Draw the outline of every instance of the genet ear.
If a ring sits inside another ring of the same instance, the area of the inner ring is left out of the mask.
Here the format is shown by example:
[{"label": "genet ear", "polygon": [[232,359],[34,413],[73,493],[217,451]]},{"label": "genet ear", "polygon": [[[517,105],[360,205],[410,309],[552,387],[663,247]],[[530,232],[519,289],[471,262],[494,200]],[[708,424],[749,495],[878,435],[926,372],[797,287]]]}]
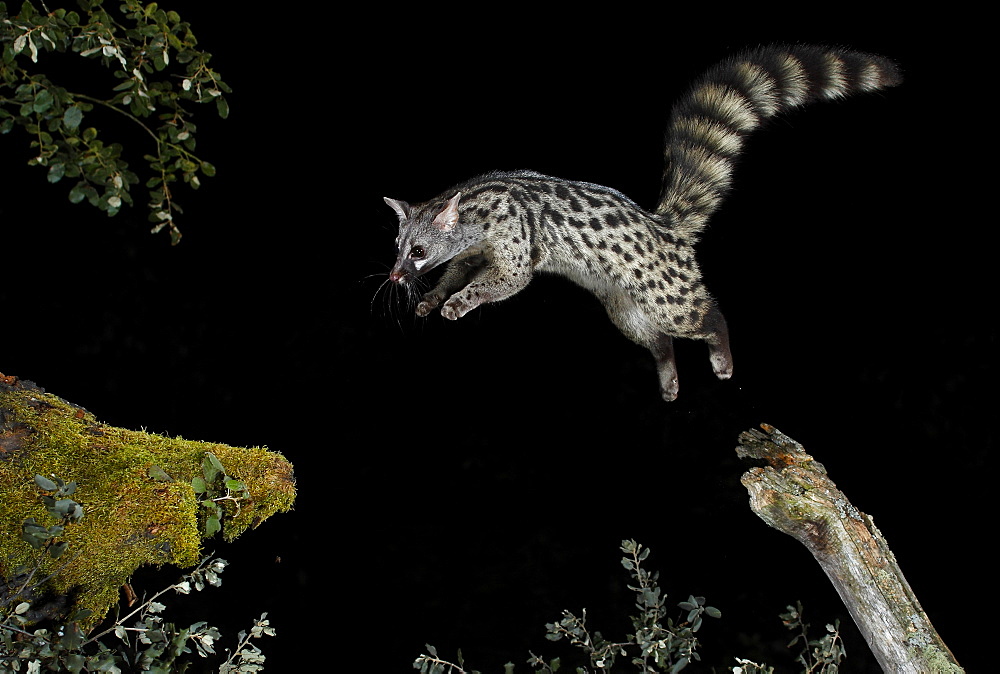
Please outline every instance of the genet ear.
[{"label": "genet ear", "polygon": [[454,229],[459,223],[459,213],[458,206],[461,195],[461,191],[451,198],[442,211],[435,216],[433,223],[441,232],[448,232]]},{"label": "genet ear", "polygon": [[384,197],[384,201],[396,212],[400,220],[406,220],[409,216],[411,208],[407,202]]}]

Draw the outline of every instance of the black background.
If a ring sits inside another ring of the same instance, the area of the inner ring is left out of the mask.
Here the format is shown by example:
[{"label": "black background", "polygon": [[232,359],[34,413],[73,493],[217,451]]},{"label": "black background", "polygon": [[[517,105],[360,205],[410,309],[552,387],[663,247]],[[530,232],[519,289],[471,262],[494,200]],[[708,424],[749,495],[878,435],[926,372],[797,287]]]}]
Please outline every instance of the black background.
[{"label": "black background", "polygon": [[[281,451],[295,464],[300,497],[294,512],[275,517],[233,544],[206,545],[233,563],[222,588],[171,603],[179,620],[207,619],[233,635],[266,609],[279,636],[261,643],[275,672],[307,661],[339,671],[406,671],[428,641],[450,658],[460,646],[470,665],[490,672],[535,653],[571,657],[571,649],[544,641],[544,623],[586,606],[591,627],[620,638],[633,608],[618,546],[624,537],[647,544],[672,600],[703,594],[724,613],[703,630],[707,661],[732,667],[732,656],[759,657],[789,669],[792,661],[762,651],[787,639],[776,615],[800,598],[815,629],[840,616],[849,653],[845,671],[878,671],[825,576],[800,544],[762,524],[749,510],[734,449],[738,433],[767,421],[804,444],[858,507],[875,518],[936,628],[969,671],[985,661],[987,623],[975,618],[987,582],[986,455],[992,447],[994,308],[985,282],[987,235],[971,159],[975,128],[972,39],[947,48],[929,35],[956,37],[946,16],[899,29],[893,22],[745,20],[716,13],[679,18],[667,10],[552,13],[534,7],[341,13],[292,7],[227,14],[192,3],[175,3],[233,89],[230,120],[201,119],[199,152],[219,169],[196,194],[181,194],[183,243],[148,234],[141,206],[111,219],[65,199],[70,184],[47,185],[43,171],[22,166],[30,155],[23,132],[2,137],[2,372],[32,380],[115,425]],[[392,262],[396,220],[382,196],[421,202],[462,179],[488,170],[526,168],[615,187],[649,207],[658,194],[663,130],[670,104],[701,71],[737,49],[775,41],[821,42],[881,53],[901,63],[907,81],[898,89],[809,108],[778,119],[752,138],[729,198],[698,246],[702,270],[730,325],[736,374],[726,383],[713,378],[703,343],[679,343],[680,397],[674,404],[660,401],[652,357],[617,333],[594,298],[559,278],[538,278],[520,295],[450,323],[436,315],[417,320],[382,284]],[[177,573],[139,573],[135,582],[152,591]],[[94,118],[137,141],[119,120]]]}]

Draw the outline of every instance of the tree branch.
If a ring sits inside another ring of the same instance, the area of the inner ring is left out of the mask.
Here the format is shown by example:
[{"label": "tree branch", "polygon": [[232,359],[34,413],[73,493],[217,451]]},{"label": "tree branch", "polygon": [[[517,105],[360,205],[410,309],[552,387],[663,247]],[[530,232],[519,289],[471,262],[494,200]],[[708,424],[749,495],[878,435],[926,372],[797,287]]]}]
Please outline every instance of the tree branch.
[{"label": "tree branch", "polygon": [[804,450],[800,444],[768,425],[762,424],[765,433],[755,430],[741,433],[736,453],[742,458],[764,459],[769,465],[751,469],[743,475],[742,482],[749,492],[752,510],[770,526],[794,537],[809,549],[830,579],[883,669],[894,672],[964,672],[934,629],[901,571],[884,538],[869,516],[855,508],[827,475],[825,468]]}]

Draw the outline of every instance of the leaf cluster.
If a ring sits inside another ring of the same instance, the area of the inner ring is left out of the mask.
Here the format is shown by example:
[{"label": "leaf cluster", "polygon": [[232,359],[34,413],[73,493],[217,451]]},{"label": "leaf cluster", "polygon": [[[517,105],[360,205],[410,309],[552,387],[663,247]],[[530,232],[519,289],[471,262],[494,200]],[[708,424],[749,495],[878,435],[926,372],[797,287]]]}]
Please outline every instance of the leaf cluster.
[{"label": "leaf cluster", "polygon": [[795,661],[803,665],[803,671],[808,673],[817,672],[824,674],[836,674],[846,653],[839,631],[839,620],[835,620],[833,624],[825,624],[826,634],[818,639],[808,639],[809,624],[802,620],[803,607],[798,600],[795,607],[787,606],[787,612],[780,615],[784,626],[796,634],[788,644],[788,648],[792,648],[801,641],[803,647]]},{"label": "leaf cluster", "polygon": [[[796,659],[805,674],[816,672],[827,674],[837,674],[841,661],[847,656],[839,632],[839,620],[826,625],[826,634],[819,639],[810,640],[807,635],[810,625],[802,621],[803,607],[798,600],[795,606],[786,606],[787,611],[779,615],[783,623],[794,635],[787,647],[791,649],[801,642],[801,649]],[[737,657],[738,666],[733,668],[733,674],[773,674],[775,668]]]},{"label": "leaf cluster", "polygon": [[[641,672],[667,671],[672,673],[682,671],[691,661],[701,661],[697,651],[698,641],[695,635],[702,627],[704,615],[720,619],[721,613],[717,608],[707,605],[704,597],[692,596],[676,605],[685,612],[677,621],[666,616],[669,610],[664,593],[658,585],[659,572],[647,570],[641,566],[651,551],[632,540],[622,541],[621,549],[626,555],[620,562],[630,573],[636,584],[627,586],[636,594],[637,615],[631,618],[635,632],[619,643],[606,641],[597,630],[591,635],[586,626],[586,610],[580,618],[568,611],[563,611],[563,617],[559,622],[546,625],[548,639],[555,641],[565,638],[586,652],[595,671],[609,671],[614,665],[616,658],[632,654],[631,663]],[[544,671],[556,671],[534,656],[528,663],[542,667]],[[577,668],[582,672],[589,672],[584,668]]]},{"label": "leaf cluster", "polygon": [[[215,175],[215,166],[195,155],[197,130],[189,104],[212,104],[222,119],[230,114],[225,94],[231,90],[209,64],[212,55],[199,49],[190,25],[175,12],[134,0],[118,0],[116,9],[105,8],[105,0],[78,0],[80,11],[58,9],[41,13],[26,0],[16,15],[8,11],[5,1],[0,3],[0,134],[7,134],[17,125],[29,135],[32,156],[27,163],[46,168],[48,182],[70,181],[69,198],[72,203],[87,202],[113,217],[124,205],[133,203],[132,187],[141,181],[123,157],[123,145],[105,141],[97,126],[85,123],[96,108],[107,109],[126,118],[152,140],[153,150],[144,154],[149,216],[153,232],[169,230],[173,244],[181,238],[173,217],[183,211],[173,197],[172,187],[179,181],[197,190],[203,176]],[[50,62],[45,53],[79,56],[99,64],[112,75],[105,90],[100,92],[72,91],[39,69]]]},{"label": "leaf cluster", "polygon": [[[32,517],[27,517],[22,525],[21,539],[38,552],[33,565],[18,566],[13,571],[12,578],[7,580],[7,587],[0,586],[4,592],[0,593],[0,627],[7,627],[2,623],[9,622],[12,630],[20,631],[17,626],[26,626],[34,620],[31,603],[38,589],[51,579],[54,573],[40,580],[35,580],[46,558],[59,559],[68,548],[68,542],[57,540],[64,532],[66,526],[82,519],[84,512],[80,504],[67,497],[75,493],[77,482],[66,482],[54,475],[47,477],[37,474],[33,477],[35,484],[41,492],[39,498],[49,514],[57,520],[56,524],[46,526]],[[89,610],[83,609],[74,616],[74,620],[81,620],[90,614]],[[66,643],[72,643],[73,635],[61,635]],[[3,630],[2,638],[9,639],[11,635]]]},{"label": "leaf cluster", "polygon": [[[460,648],[457,652],[457,663],[453,663],[438,657],[437,649],[433,646],[429,644],[425,644],[428,654],[423,654],[417,658],[414,664],[414,668],[419,669],[422,674],[482,674],[477,670],[471,670],[467,671],[463,669],[464,665],[464,659]],[[509,673],[513,671],[513,665],[509,663],[505,667],[505,673]]]},{"label": "leaf cluster", "polygon": [[50,479],[44,476],[35,474],[34,479],[35,483],[43,492],[40,498],[48,513],[57,519],[59,523],[47,527],[39,523],[32,517],[27,518],[22,526],[21,538],[36,550],[44,550],[54,559],[58,559],[66,549],[68,543],[54,540],[63,534],[66,524],[79,521],[83,516],[83,509],[80,504],[67,497],[76,492],[77,482],[66,483],[55,475]]},{"label": "leaf cluster", "polygon": [[192,481],[192,488],[199,497],[199,502],[202,507],[201,515],[201,523],[207,537],[211,537],[221,530],[225,512],[223,505],[229,502],[234,508],[234,517],[240,510],[240,501],[250,498],[249,490],[245,483],[229,476],[217,456],[209,451],[202,462],[202,475],[194,477]]}]

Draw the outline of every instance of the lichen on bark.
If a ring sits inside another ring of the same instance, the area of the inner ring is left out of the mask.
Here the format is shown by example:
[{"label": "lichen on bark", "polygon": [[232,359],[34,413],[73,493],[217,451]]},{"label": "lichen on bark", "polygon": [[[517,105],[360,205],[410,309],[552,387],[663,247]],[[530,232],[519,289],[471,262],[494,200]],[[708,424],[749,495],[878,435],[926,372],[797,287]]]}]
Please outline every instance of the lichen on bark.
[{"label": "lichen on bark", "polygon": [[39,553],[19,538],[26,517],[54,524],[41,501],[33,475],[54,476],[79,483],[73,499],[82,505],[85,513],[82,521],[68,525],[61,539],[69,544],[62,559],[45,559],[36,579],[58,571],[36,595],[38,619],[63,617],[82,607],[93,611],[88,623],[97,623],[119,599],[119,589],[139,566],[171,564],[184,568],[199,562],[202,542],[206,537],[203,509],[191,481],[203,475],[203,462],[208,453],[216,455],[228,475],[247,486],[247,498],[221,500],[223,537],[229,541],[276,513],[291,510],[296,492],[292,466],[281,454],[260,447],[242,448],[118,428],[99,422],[92,413],[45,391],[32,383],[0,374],[0,595],[8,594],[17,583],[17,568],[33,564]]}]

